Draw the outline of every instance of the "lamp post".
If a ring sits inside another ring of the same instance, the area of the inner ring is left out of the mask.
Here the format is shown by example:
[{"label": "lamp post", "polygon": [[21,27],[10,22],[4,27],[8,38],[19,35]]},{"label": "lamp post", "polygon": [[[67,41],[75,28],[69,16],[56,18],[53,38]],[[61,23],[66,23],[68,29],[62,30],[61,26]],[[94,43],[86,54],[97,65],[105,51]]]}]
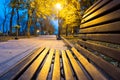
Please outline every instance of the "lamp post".
[{"label": "lamp post", "polygon": [[59,21],[59,12],[62,8],[60,3],[57,3],[56,5],[57,11],[58,23],[58,33],[57,40],[61,40],[60,34],[60,30]]},{"label": "lamp post", "polygon": [[13,27],[16,29],[16,36],[15,38],[17,41],[18,37],[18,30],[20,27],[21,26],[17,25]]}]

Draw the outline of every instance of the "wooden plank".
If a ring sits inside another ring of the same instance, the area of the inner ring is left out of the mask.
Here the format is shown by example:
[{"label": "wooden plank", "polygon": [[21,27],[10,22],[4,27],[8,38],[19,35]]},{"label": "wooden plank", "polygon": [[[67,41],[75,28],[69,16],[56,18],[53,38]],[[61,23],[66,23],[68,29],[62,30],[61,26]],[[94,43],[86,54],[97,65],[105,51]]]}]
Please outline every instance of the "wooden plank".
[{"label": "wooden plank", "polygon": [[69,45],[69,47],[73,47],[73,43],[72,45],[68,40],[63,37],[62,38],[67,45]]},{"label": "wooden plank", "polygon": [[72,54],[69,50],[66,50],[68,56],[74,70],[77,76],[78,80],[88,80],[86,76],[80,67],[75,59]]},{"label": "wooden plank", "polygon": [[80,33],[94,33],[107,32],[119,32],[120,30],[120,26],[119,28],[120,22],[120,21],[112,23],[96,26],[92,27],[83,29],[80,29]]},{"label": "wooden plank", "polygon": [[94,66],[87,61],[87,59],[85,59],[74,47],[71,49],[80,62],[89,73],[92,77],[93,79],[94,80],[106,80],[106,79]]},{"label": "wooden plank", "polygon": [[[92,9],[102,2],[104,0],[98,0],[98,1],[88,8],[85,12],[86,15],[91,9]],[[83,18],[87,16],[88,15],[85,16],[84,14]]]},{"label": "wooden plank", "polygon": [[[95,17],[101,14],[105,14],[103,13],[107,12],[111,10],[114,11],[116,9],[113,9],[117,6],[120,5],[120,0],[118,1],[119,0],[114,0],[104,6],[93,13],[86,17],[87,18],[82,19],[82,23],[94,18]],[[118,8],[119,7],[117,7],[117,8]]]},{"label": "wooden plank", "polygon": [[95,50],[102,53],[103,54],[108,56],[119,61],[120,61],[120,50],[111,48],[101,45],[93,43],[86,41],[79,40],[78,43],[79,44],[84,46],[93,50]]},{"label": "wooden plank", "polygon": [[63,49],[62,53],[63,65],[64,69],[65,77],[66,80],[74,80],[74,78],[71,70],[70,63],[68,61],[65,51]]},{"label": "wooden plank", "polygon": [[24,58],[14,65],[13,64],[13,68],[12,66],[11,69],[6,73],[0,76],[0,80],[16,80],[16,77],[18,80],[18,74],[19,76],[21,72],[24,71],[25,67],[30,65],[30,64],[40,53],[38,52],[41,52],[44,48],[45,47],[40,47],[42,48],[37,49],[29,54],[30,55],[25,56]]},{"label": "wooden plank", "polygon": [[[117,67],[107,62],[101,58],[93,54],[93,53],[82,47],[77,45],[76,48],[89,59],[91,60],[104,71],[109,75],[115,80],[119,80],[120,79],[120,75],[119,77],[120,73],[120,68]],[[102,80],[102,79],[101,78],[101,80]]]},{"label": "wooden plank", "polygon": [[36,52],[39,53],[41,53],[35,61],[28,67],[30,68],[26,68],[28,69],[20,76],[18,80],[31,80],[31,79],[38,68],[42,62],[47,53],[49,49],[50,48],[46,48],[42,53],[40,52],[45,48],[42,48]]},{"label": "wooden plank", "polygon": [[59,50],[56,50],[55,57],[54,66],[53,71],[52,80],[60,80],[60,55]]},{"label": "wooden plank", "polygon": [[40,72],[37,77],[37,80],[47,80],[47,78],[49,71],[52,59],[54,52],[54,51],[55,50],[51,49],[44,64]]},{"label": "wooden plank", "polygon": [[120,44],[120,40],[119,37],[120,39],[120,34],[81,34],[80,33],[79,38],[87,40],[91,40],[102,41],[111,43]]},{"label": "wooden plank", "polygon": [[101,2],[96,6],[93,8],[82,17],[84,18],[92,13],[100,8],[107,3],[111,1],[109,0],[102,0],[102,2]]},{"label": "wooden plank", "polygon": [[[115,11],[111,13],[110,13],[98,18],[85,23],[80,25],[80,29],[87,27],[89,27],[94,26],[100,24],[98,25],[105,23],[110,22],[108,21],[114,20],[119,18],[120,20],[120,14],[119,16],[120,10],[120,9]],[[114,16],[113,17],[113,15],[114,15]]]}]

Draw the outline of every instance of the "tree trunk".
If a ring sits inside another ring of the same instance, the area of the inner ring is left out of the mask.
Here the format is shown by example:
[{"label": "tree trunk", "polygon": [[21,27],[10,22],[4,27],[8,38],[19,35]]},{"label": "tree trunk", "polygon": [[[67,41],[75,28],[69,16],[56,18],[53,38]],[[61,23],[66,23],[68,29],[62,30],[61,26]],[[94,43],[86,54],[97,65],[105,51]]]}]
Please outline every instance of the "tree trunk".
[{"label": "tree trunk", "polygon": [[6,20],[6,16],[3,22],[3,35],[4,33],[5,24]]},{"label": "tree trunk", "polygon": [[4,33],[5,29],[4,31],[5,27],[6,17],[6,8],[4,14],[5,15],[4,18],[5,16],[3,23],[3,35]]},{"label": "tree trunk", "polygon": [[31,26],[30,21],[28,21],[27,32],[28,39],[30,36],[30,24]]},{"label": "tree trunk", "polygon": [[42,34],[43,36],[44,32],[42,24],[42,21],[39,21],[40,25],[41,36]]},{"label": "tree trunk", "polygon": [[72,33],[71,31],[73,37],[74,35],[74,27],[72,27]]},{"label": "tree trunk", "polygon": [[37,28],[35,24],[34,29],[34,35],[37,36]]},{"label": "tree trunk", "polygon": [[12,21],[14,14],[14,8],[12,8],[12,11],[10,19],[10,36],[12,33]]},{"label": "tree trunk", "polygon": [[28,21],[27,25],[28,23],[27,28],[27,35],[29,39],[30,37],[30,28],[32,19],[31,18],[28,13]]},{"label": "tree trunk", "polygon": [[[19,20],[19,10],[17,9],[16,8],[17,12],[17,25],[21,26],[20,25]],[[18,30],[18,36],[20,32],[20,27]]]},{"label": "tree trunk", "polygon": [[68,24],[66,27],[66,36],[68,36]]},{"label": "tree trunk", "polygon": [[36,24],[37,22],[37,18],[35,16],[33,23],[34,21],[34,35],[37,36],[37,28]]}]

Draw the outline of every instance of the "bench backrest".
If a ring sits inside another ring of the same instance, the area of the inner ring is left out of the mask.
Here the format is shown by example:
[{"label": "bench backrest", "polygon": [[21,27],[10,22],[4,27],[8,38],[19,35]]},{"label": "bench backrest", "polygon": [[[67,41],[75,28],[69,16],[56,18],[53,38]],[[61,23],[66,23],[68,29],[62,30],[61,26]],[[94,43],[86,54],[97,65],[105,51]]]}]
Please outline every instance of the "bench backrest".
[{"label": "bench backrest", "polygon": [[[91,61],[104,71],[106,73],[113,78],[113,79],[118,80],[120,79],[120,68],[117,66],[119,66],[120,58],[120,0],[98,0],[95,4],[88,9],[83,16],[80,27],[80,32],[78,44],[80,45],[76,45],[76,49],[77,47],[83,55],[84,55]],[[114,64],[111,64],[112,63]]]}]

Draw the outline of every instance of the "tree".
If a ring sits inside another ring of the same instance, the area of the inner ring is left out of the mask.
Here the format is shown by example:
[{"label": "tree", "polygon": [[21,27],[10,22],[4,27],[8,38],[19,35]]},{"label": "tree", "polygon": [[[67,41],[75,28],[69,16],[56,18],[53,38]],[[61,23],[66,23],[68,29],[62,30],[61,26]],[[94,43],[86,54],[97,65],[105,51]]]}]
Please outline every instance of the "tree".
[{"label": "tree", "polygon": [[81,19],[82,17],[82,13],[96,1],[97,0],[66,0],[66,2],[63,9],[60,11],[60,15],[58,15],[62,18],[63,22],[62,21],[63,25],[62,26],[66,28],[66,36],[68,35],[67,32],[68,34],[68,29],[71,28],[72,29],[72,33],[73,33],[75,28],[80,26]]},{"label": "tree", "polygon": [[12,8],[11,12],[10,23],[10,36],[12,33],[12,25],[13,21],[12,21],[14,14],[15,7],[16,1],[17,0],[11,0],[10,3],[11,8]]},{"label": "tree", "polygon": [[32,19],[33,13],[36,13],[34,15],[36,15],[36,18],[42,18],[46,19],[46,17],[51,15],[52,13],[52,9],[53,1],[49,0],[35,0],[27,2],[31,5],[28,7],[28,27],[27,34],[29,38],[30,34],[30,28],[32,23]]},{"label": "tree", "polygon": [[78,0],[70,0],[72,1],[68,0],[68,2],[64,8],[60,11],[60,15],[59,15],[61,19],[62,17],[63,23],[63,27],[66,27],[66,37],[68,34],[67,33],[69,32],[67,32],[68,28],[74,28],[75,26],[79,26],[80,24],[81,17],[80,12],[80,5]]},{"label": "tree", "polygon": [[3,25],[3,34],[5,30],[4,31],[6,20],[8,15],[10,10],[9,11],[8,5],[8,1],[6,0],[4,0],[3,7],[4,16]]},{"label": "tree", "polygon": [[43,30],[46,31],[46,34],[53,34],[54,30],[54,29],[51,23],[50,22],[50,18],[48,16],[46,19],[45,18],[43,22],[44,24]]}]

